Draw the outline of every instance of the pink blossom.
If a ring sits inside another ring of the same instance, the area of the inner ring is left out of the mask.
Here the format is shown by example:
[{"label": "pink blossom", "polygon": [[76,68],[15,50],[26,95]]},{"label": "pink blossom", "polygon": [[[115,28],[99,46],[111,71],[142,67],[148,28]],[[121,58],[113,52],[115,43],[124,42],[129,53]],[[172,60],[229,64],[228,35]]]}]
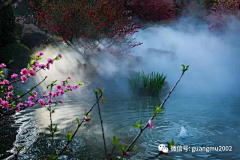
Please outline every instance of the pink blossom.
[{"label": "pink blossom", "polygon": [[3,84],[9,84],[9,81],[7,80],[2,81],[5,83]]},{"label": "pink blossom", "polygon": [[37,58],[38,57],[42,56],[40,54],[36,54]]},{"label": "pink blossom", "polygon": [[21,70],[20,74],[23,75],[27,75],[28,74],[28,70],[25,68]]},{"label": "pink blossom", "polygon": [[82,83],[81,86],[84,87],[84,83]]},{"label": "pink blossom", "polygon": [[78,85],[76,85],[72,88],[75,90],[78,89]]},{"label": "pink blossom", "polygon": [[32,77],[36,76],[36,72],[32,70],[30,70],[28,75],[31,77]]},{"label": "pink blossom", "polygon": [[34,72],[36,69],[37,68],[33,65],[34,66],[31,66]]},{"label": "pink blossom", "polygon": [[21,96],[17,95],[17,99],[20,99],[20,97]]},{"label": "pink blossom", "polygon": [[34,99],[34,97],[33,96],[29,96],[28,99],[29,101],[33,101]]},{"label": "pink blossom", "polygon": [[39,53],[41,57],[43,54],[42,52]]},{"label": "pink blossom", "polygon": [[53,64],[53,59],[49,58],[48,60],[48,64],[49,63]]},{"label": "pink blossom", "polygon": [[126,156],[130,156],[130,152],[128,151],[126,152],[125,153]]},{"label": "pink blossom", "polygon": [[70,75],[69,77],[68,75],[68,79],[71,79]]},{"label": "pink blossom", "polygon": [[48,103],[53,104],[53,100],[52,99],[48,101],[50,102]]},{"label": "pink blossom", "polygon": [[70,83],[69,85],[68,83],[67,88],[70,89],[71,87]]},{"label": "pink blossom", "polygon": [[13,92],[6,92],[6,96],[13,96]]},{"label": "pink blossom", "polygon": [[55,98],[57,95],[57,93],[53,93],[52,97]]},{"label": "pink blossom", "polygon": [[22,83],[24,83],[29,79],[24,75],[22,76],[21,77]]},{"label": "pink blossom", "polygon": [[44,104],[44,100],[42,99],[40,99],[39,98],[38,103],[41,104],[42,107]]},{"label": "pink blossom", "polygon": [[61,97],[62,96],[63,96],[65,92],[62,90],[60,92]]},{"label": "pink blossom", "polygon": [[151,120],[149,120],[148,123],[150,130],[151,131],[154,127],[153,126],[153,122],[152,124]]},{"label": "pink blossom", "polygon": [[18,4],[19,3],[15,3],[13,4],[14,8],[17,8]]},{"label": "pink blossom", "polygon": [[35,103],[34,102],[30,102],[29,106],[32,107],[34,107]]},{"label": "pink blossom", "polygon": [[[20,106],[17,106],[17,109],[15,111],[16,113],[20,111]],[[16,7],[15,6],[15,8],[16,8]]]},{"label": "pink blossom", "polygon": [[35,91],[33,91],[33,94],[35,95],[39,94]]},{"label": "pink blossom", "polygon": [[8,90],[13,90],[13,86],[8,86]]},{"label": "pink blossom", "polygon": [[2,104],[2,98],[0,98],[0,104]]},{"label": "pink blossom", "polygon": [[63,84],[61,85],[65,86],[65,80],[62,81]]},{"label": "pink blossom", "polygon": [[61,98],[59,101],[62,105],[63,101]]},{"label": "pink blossom", "polygon": [[37,67],[44,69],[46,67],[45,64],[41,64]]},{"label": "pink blossom", "polygon": [[62,58],[62,55],[60,54],[57,55],[59,56],[57,57]]},{"label": "pink blossom", "polygon": [[21,102],[17,104],[17,107],[16,112],[19,112],[20,111],[20,107],[23,106],[23,102],[22,104]]},{"label": "pink blossom", "polygon": [[50,64],[48,63],[47,62],[46,66],[49,71],[50,68]]},{"label": "pink blossom", "polygon": [[18,75],[14,73],[14,74],[11,75],[11,79],[15,79],[19,76]]},{"label": "pink blossom", "polygon": [[84,121],[89,121],[90,120],[88,116],[85,116],[84,119]]},{"label": "pink blossom", "polygon": [[11,97],[7,95],[5,98],[7,100],[11,99],[9,98]]},{"label": "pink blossom", "polygon": [[0,85],[5,85],[5,83],[4,82],[0,82]]},{"label": "pink blossom", "polygon": [[7,66],[3,63],[0,64],[0,69],[3,68],[5,68]]},{"label": "pink blossom", "polygon": [[39,62],[37,61],[35,61],[34,64],[35,67],[38,67],[39,66]]},{"label": "pink blossom", "polygon": [[61,89],[61,85],[57,85],[57,89]]},{"label": "pink blossom", "polygon": [[8,108],[9,106],[9,105],[8,101],[2,101],[2,106],[3,104],[4,108]]}]

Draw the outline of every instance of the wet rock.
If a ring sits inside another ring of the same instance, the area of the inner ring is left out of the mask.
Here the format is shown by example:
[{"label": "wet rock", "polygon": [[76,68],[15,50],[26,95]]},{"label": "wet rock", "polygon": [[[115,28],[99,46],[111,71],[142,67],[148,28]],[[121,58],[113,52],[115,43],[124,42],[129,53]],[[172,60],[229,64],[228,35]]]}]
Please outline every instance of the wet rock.
[{"label": "wet rock", "polygon": [[24,24],[21,36],[21,42],[29,48],[32,49],[36,47],[38,47],[42,45],[46,45],[50,43],[48,40],[49,37],[46,35],[44,31],[42,31],[36,26],[32,24]]}]

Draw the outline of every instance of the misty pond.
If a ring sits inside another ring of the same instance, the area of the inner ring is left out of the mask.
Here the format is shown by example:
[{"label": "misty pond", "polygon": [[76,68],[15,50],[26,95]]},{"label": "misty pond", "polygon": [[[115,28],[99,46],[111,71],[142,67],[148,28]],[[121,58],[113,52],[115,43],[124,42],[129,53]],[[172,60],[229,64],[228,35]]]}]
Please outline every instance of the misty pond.
[{"label": "misty pond", "polygon": [[[156,159],[170,159],[183,160],[194,159],[198,160],[205,159],[213,159],[217,160],[224,159],[240,159],[240,123],[239,119],[240,115],[240,52],[239,29],[234,31],[234,23],[227,32],[211,34],[207,29],[207,25],[182,20],[174,27],[164,27],[158,26],[139,31],[136,40],[144,44],[133,49],[133,55],[140,57],[141,61],[136,68],[147,72],[156,71],[166,74],[170,90],[181,74],[181,64],[191,65],[164,106],[165,110],[152,121],[154,128],[151,132],[148,127],[136,143],[134,151],[130,153],[133,160]],[[0,156],[5,158],[11,155],[11,149],[20,146],[25,146],[24,153],[19,159],[39,159],[44,155],[52,154],[52,148],[61,148],[66,142],[66,135],[68,131],[73,131],[77,125],[76,118],[83,119],[85,109],[90,109],[95,102],[93,90],[97,87],[105,88],[105,104],[100,104],[102,115],[108,151],[112,149],[111,140],[113,136],[121,139],[121,143],[129,144],[138,133],[138,129],[131,126],[142,119],[144,124],[152,116],[154,109],[166,96],[160,98],[144,97],[136,97],[131,94],[126,76],[125,69],[116,67],[115,61],[110,57],[105,57],[99,67],[99,76],[92,79],[81,74],[77,67],[78,54],[72,52],[66,52],[62,51],[63,59],[55,64],[48,73],[49,79],[46,84],[56,79],[61,81],[64,76],[72,76],[73,81],[83,81],[88,89],[81,88],[75,93],[68,93],[63,104],[55,107],[56,111],[53,116],[53,123],[58,125],[60,132],[56,134],[53,146],[51,144],[48,128],[49,123],[49,112],[44,108],[32,108],[18,113],[9,121],[13,124],[9,127],[2,126],[0,133],[1,142]],[[59,159],[105,159],[100,122],[96,107],[91,114],[92,120],[81,127],[70,146],[70,151]],[[158,144],[169,142],[173,139],[182,146],[189,146],[189,151],[171,152],[167,155],[158,155]],[[230,146],[233,150],[212,152],[200,151],[194,151],[193,147],[218,147],[220,146]],[[58,52],[56,48],[42,51],[52,55]],[[42,73],[34,80],[39,81],[46,74]],[[113,154],[117,156],[121,154],[119,149]],[[3,137],[4,133],[9,133],[8,137]]]}]

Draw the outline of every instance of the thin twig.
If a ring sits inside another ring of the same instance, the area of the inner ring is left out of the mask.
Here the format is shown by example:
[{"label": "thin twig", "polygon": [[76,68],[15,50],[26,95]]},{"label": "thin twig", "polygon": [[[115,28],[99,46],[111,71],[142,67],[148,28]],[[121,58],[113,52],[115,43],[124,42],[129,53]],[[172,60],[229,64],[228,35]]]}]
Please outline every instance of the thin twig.
[{"label": "thin twig", "polygon": [[[67,142],[67,144],[65,146],[57,156],[59,159],[59,156],[61,156],[67,148],[75,136],[77,132],[83,123],[85,118],[84,117],[80,124],[79,123],[75,131],[72,136],[71,140]],[[96,101],[95,103],[91,108],[86,114],[86,116],[91,112],[97,103]],[[103,95],[99,96],[100,97],[96,100],[99,100],[102,96]]]},{"label": "thin twig", "polygon": [[33,87],[31,88],[33,89],[31,89],[27,92],[20,96],[20,98],[21,98],[32,91],[34,89],[37,87],[47,79],[47,75],[43,80]]},{"label": "thin twig", "polygon": [[98,108],[98,111],[100,119],[101,124],[102,132],[103,139],[105,152],[107,159],[109,159],[109,157],[107,153],[106,143],[104,131],[102,118],[101,115],[101,111],[99,105],[99,101],[97,93],[96,96]]},{"label": "thin twig", "polygon": [[[169,92],[168,94],[160,106],[160,108],[164,108],[163,107],[165,103],[168,99],[175,88],[180,81],[185,72],[182,72],[181,76],[180,77],[173,87]],[[146,123],[146,125],[141,129],[140,130],[138,134],[137,135],[129,145],[126,150],[126,152],[129,151],[129,150],[137,140],[145,129],[148,127],[148,123]],[[154,113],[154,115],[148,120],[153,120],[157,114],[158,113]]]}]

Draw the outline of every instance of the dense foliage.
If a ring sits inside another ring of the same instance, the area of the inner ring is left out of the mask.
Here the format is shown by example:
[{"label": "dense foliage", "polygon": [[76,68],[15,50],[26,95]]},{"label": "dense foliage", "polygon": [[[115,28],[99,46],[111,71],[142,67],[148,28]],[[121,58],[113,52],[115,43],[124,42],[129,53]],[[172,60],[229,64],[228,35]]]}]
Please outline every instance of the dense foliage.
[{"label": "dense foliage", "polygon": [[15,26],[16,28],[15,21],[15,17],[13,7],[11,5],[7,5],[9,6],[3,7],[0,11],[0,43],[0,47],[3,47],[7,45],[15,42]]},{"label": "dense foliage", "polygon": [[21,68],[23,68],[29,63],[31,58],[29,57],[33,54],[31,50],[29,50],[29,48],[22,44],[11,44],[1,49],[0,60],[1,64],[2,63],[8,64],[10,59],[14,61],[8,65],[8,69],[9,69],[13,72],[20,72]]}]

